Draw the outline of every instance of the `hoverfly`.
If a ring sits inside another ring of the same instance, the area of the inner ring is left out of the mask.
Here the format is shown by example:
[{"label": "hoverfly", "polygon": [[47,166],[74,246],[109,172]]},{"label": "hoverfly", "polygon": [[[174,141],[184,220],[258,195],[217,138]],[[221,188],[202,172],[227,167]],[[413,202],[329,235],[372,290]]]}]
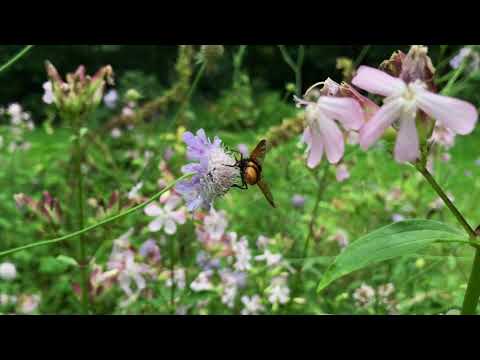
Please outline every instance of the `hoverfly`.
[{"label": "hoverfly", "polygon": [[232,166],[239,168],[242,182],[242,186],[236,185],[232,186],[242,189],[248,189],[248,185],[258,185],[265,197],[272,207],[275,207],[273,197],[268,186],[264,181],[262,177],[262,165],[267,149],[267,140],[261,140],[252,152],[249,157],[244,159],[242,153],[240,153],[240,159],[235,159],[236,163]]}]

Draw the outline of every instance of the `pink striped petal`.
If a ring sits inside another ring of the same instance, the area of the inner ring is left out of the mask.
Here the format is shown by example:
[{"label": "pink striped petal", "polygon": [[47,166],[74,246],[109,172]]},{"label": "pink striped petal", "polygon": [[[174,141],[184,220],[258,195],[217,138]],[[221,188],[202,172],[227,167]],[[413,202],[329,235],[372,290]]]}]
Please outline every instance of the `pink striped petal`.
[{"label": "pink striped petal", "polygon": [[431,117],[438,121],[443,125],[456,133],[463,135],[471,133],[474,128],[478,118],[478,113],[476,108],[471,104],[465,101],[432,93],[425,90],[418,90],[416,96],[418,107],[421,109]]},{"label": "pink striped petal", "polygon": [[417,130],[416,128],[415,117],[404,118],[402,117],[400,124],[400,128],[397,137],[395,145],[394,154],[395,160],[400,163],[413,161],[417,159],[419,154],[419,142]]},{"label": "pink striped petal", "polygon": [[380,138],[385,131],[395,120],[399,118],[403,105],[403,101],[400,99],[385,103],[375,114],[363,127],[360,131],[359,141],[362,148],[365,150],[367,149]]},{"label": "pink striped petal", "polygon": [[389,96],[404,91],[406,87],[405,83],[401,79],[393,77],[384,72],[368,66],[360,66],[355,77],[353,79],[351,83],[358,87],[372,93],[384,96]]},{"label": "pink striped petal", "polygon": [[309,153],[307,161],[307,166],[311,168],[315,168],[320,162],[322,158],[323,154],[323,145],[321,135],[317,133],[312,134],[312,131],[310,127],[307,127],[304,132],[304,136],[303,137],[304,141],[308,146],[308,151]]},{"label": "pink striped petal", "polygon": [[351,98],[327,97],[320,97],[318,104],[319,108],[330,118],[340,121],[347,130],[356,130],[360,129],[364,121],[364,116],[363,111],[359,103],[355,100]]},{"label": "pink striped petal", "polygon": [[324,116],[319,119],[319,129],[321,134],[321,138],[324,146],[327,158],[330,163],[335,164],[339,162],[343,156],[344,152],[344,141],[342,133],[334,121]]}]

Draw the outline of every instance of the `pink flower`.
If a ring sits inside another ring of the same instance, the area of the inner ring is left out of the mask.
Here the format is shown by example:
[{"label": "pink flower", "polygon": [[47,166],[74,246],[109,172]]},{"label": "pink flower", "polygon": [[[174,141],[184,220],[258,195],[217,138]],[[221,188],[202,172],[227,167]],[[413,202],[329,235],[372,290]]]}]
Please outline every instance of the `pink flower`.
[{"label": "pink flower", "polygon": [[360,144],[362,148],[367,149],[378,140],[388,127],[399,119],[400,125],[394,151],[395,161],[402,162],[415,161],[419,155],[419,140],[415,122],[418,110],[422,111],[442,125],[455,133],[464,135],[473,131],[478,115],[476,108],[468,102],[445,96],[435,94],[427,90],[426,84],[419,80],[407,84],[403,80],[391,76],[379,70],[362,65],[358,70],[356,75],[352,81],[354,85],[372,93],[385,96],[384,104],[365,125],[360,132]]},{"label": "pink flower", "polygon": [[336,120],[341,123],[346,130],[359,130],[363,124],[364,118],[364,114],[360,105],[356,100],[346,97],[338,97],[327,95],[322,95],[314,102],[303,100],[296,98],[297,105],[306,105],[306,116],[307,126],[304,131],[303,136],[303,141],[308,145],[307,152],[309,152],[307,163],[310,168],[314,168],[320,163],[324,151],[329,162],[333,164],[338,163],[343,156],[344,152],[344,138],[342,132],[335,121]]},{"label": "pink flower", "polygon": [[349,178],[350,176],[350,174],[346,165],[345,164],[341,164],[336,167],[336,179],[338,182],[342,182]]},{"label": "pink flower", "polygon": [[152,203],[147,206],[144,211],[146,215],[151,216],[156,218],[147,226],[151,232],[157,232],[163,228],[166,234],[171,235],[175,234],[177,229],[177,224],[184,224],[186,221],[186,212],[183,206],[178,209],[176,209],[182,200],[179,196],[170,192],[167,192],[160,197],[160,203],[165,205],[162,208],[155,203]]}]

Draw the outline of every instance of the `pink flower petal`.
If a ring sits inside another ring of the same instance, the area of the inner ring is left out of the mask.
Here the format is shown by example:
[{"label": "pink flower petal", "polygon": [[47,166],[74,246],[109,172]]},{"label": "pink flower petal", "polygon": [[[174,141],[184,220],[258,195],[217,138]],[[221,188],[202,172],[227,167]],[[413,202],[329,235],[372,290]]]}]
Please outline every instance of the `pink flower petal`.
[{"label": "pink flower petal", "polygon": [[163,224],[163,220],[162,218],[158,218],[149,223],[148,227],[151,232],[156,232],[160,230],[162,228]]},{"label": "pink flower petal", "polygon": [[159,206],[154,203],[150,203],[152,204],[147,205],[144,210],[145,214],[149,216],[158,216],[162,214],[163,214],[163,210]]},{"label": "pink flower petal", "polygon": [[366,150],[374,143],[378,140],[385,131],[400,115],[402,107],[402,100],[388,102],[383,105],[375,114],[363,127],[360,131],[359,141],[362,148]]},{"label": "pink flower petal", "polygon": [[404,91],[406,86],[404,82],[398,78],[393,77],[384,72],[368,66],[360,66],[355,77],[352,79],[352,84],[360,88],[372,93],[385,96],[389,96],[399,92]]},{"label": "pink flower petal", "polygon": [[320,97],[318,104],[322,111],[324,111],[327,116],[333,119],[340,121],[347,130],[356,130],[360,129],[364,121],[364,116],[363,111],[359,103],[355,100],[351,98],[325,97]]},{"label": "pink flower petal", "polygon": [[165,221],[165,225],[164,230],[166,234],[171,235],[175,234],[177,227],[175,221],[171,219],[166,219]]},{"label": "pink flower petal", "polygon": [[342,133],[334,121],[326,117],[319,118],[319,128],[325,149],[327,158],[330,163],[334,164],[338,163],[343,156],[344,152],[344,141]]},{"label": "pink flower petal", "polygon": [[395,160],[400,163],[413,161],[417,159],[419,154],[419,142],[418,135],[416,127],[415,118],[408,118],[406,117],[401,119],[400,124],[400,128],[397,137],[395,145],[394,154]]},{"label": "pink flower petal", "polygon": [[465,101],[432,93],[425,90],[419,90],[416,95],[418,107],[420,108],[431,117],[443,124],[446,127],[459,134],[464,135],[472,132],[478,119],[478,113],[475,107],[471,104]]},{"label": "pink flower petal", "polygon": [[308,167],[313,168],[317,166],[320,162],[322,158],[323,152],[323,145],[321,135],[315,131],[312,131],[310,127],[306,127],[304,134],[304,138],[306,141],[308,137],[309,142],[306,143],[309,145],[309,153],[308,157],[307,162]]}]

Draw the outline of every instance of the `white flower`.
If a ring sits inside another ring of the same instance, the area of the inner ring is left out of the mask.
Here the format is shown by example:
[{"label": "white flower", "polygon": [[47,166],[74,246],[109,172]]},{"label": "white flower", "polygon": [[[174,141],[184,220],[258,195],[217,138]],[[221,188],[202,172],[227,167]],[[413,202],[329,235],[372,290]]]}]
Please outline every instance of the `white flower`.
[{"label": "white flower", "polygon": [[251,297],[244,295],[246,296],[242,296],[241,300],[245,307],[242,309],[241,314],[244,315],[255,315],[262,311],[264,311],[264,307],[261,302],[261,299],[259,295],[254,295],[250,298]]},{"label": "white flower", "polygon": [[359,288],[354,291],[353,297],[356,301],[357,306],[366,307],[370,306],[373,302],[375,297],[375,291],[372,287],[365,284],[362,284]]},{"label": "white flower", "polygon": [[52,87],[52,83],[49,81],[48,81],[43,84],[44,94],[42,98],[43,102],[47,104],[52,104],[54,101],[55,100]]},{"label": "white flower", "polygon": [[112,129],[110,134],[112,138],[116,139],[121,137],[122,135],[122,131],[118,128],[114,128]]},{"label": "white flower", "polygon": [[182,206],[178,210],[174,210],[180,203],[182,199],[178,196],[169,192],[167,192],[160,197],[160,203],[164,203],[163,208],[154,203],[149,204],[145,209],[145,214],[156,218],[152,221],[151,221],[148,227],[151,232],[157,232],[163,228],[166,234],[171,235],[175,233],[177,229],[177,224],[184,224],[186,221],[186,215],[185,210]]},{"label": "white flower", "polygon": [[286,304],[290,299],[290,290],[287,284],[287,279],[283,276],[279,276],[272,279],[271,284],[267,290],[268,295],[268,301],[272,304]]},{"label": "white flower", "polygon": [[271,240],[267,237],[263,235],[259,235],[259,236],[256,243],[258,248],[262,248],[263,249],[267,247],[270,244]]},{"label": "white flower", "polygon": [[265,249],[264,253],[255,257],[255,260],[259,261],[263,261],[265,260],[267,264],[267,266],[272,267],[277,265],[281,262],[282,258],[282,254],[276,254],[272,253],[267,249]]},{"label": "white flower", "polygon": [[143,186],[143,182],[139,182],[130,190],[127,196],[129,200],[131,200],[136,198],[139,196],[139,192]]},{"label": "white flower", "polygon": [[166,287],[172,287],[173,283],[175,283],[176,287],[179,289],[184,289],[186,285],[185,281],[185,271],[183,268],[179,268],[174,270],[173,275],[173,282],[172,279],[172,275],[170,271],[167,272],[168,277],[165,283]]},{"label": "white flower", "polygon": [[210,281],[210,276],[212,275],[212,271],[203,271],[199,273],[196,279],[190,284],[190,288],[195,292],[206,291],[212,290],[213,289],[213,285]]},{"label": "white flower", "polygon": [[235,255],[236,261],[234,265],[234,268],[239,271],[245,271],[251,269],[250,259],[251,261],[251,255],[250,251],[248,247],[248,240],[244,235],[238,241],[235,239],[233,240],[232,249]]},{"label": "white flower", "polygon": [[396,213],[392,215],[392,220],[393,222],[397,222],[404,221],[405,219],[405,217],[401,214]]},{"label": "white flower", "polygon": [[10,116],[12,125],[20,125],[23,119],[23,110],[20,104],[16,103],[11,103],[13,104],[10,104],[7,110],[7,112]]},{"label": "white flower", "polygon": [[221,299],[222,303],[226,304],[228,308],[233,308],[235,299],[238,292],[238,288],[245,286],[246,277],[244,273],[238,272],[233,272],[227,269],[221,271],[220,275],[222,283],[222,294]]},{"label": "white flower", "polygon": [[217,211],[212,207],[208,215],[204,219],[204,229],[207,234],[208,232],[209,238],[213,241],[220,241],[223,236],[228,225],[228,221],[227,220],[225,211]]},{"label": "white flower", "polygon": [[0,264],[0,278],[4,280],[11,280],[15,279],[17,274],[15,265],[9,262],[5,262]]}]

